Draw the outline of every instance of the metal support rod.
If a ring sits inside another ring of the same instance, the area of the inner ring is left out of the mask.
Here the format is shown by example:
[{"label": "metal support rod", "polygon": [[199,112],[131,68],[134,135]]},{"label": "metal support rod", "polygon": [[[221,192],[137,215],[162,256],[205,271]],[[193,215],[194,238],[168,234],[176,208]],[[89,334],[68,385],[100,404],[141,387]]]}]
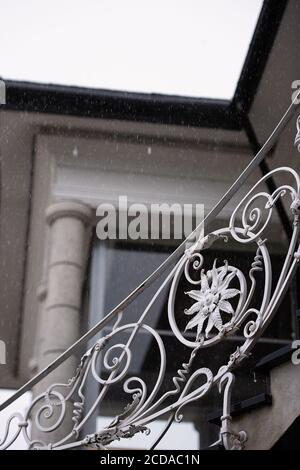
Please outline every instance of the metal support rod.
[{"label": "metal support rod", "polygon": [[[295,305],[295,311],[300,304],[300,293],[296,286],[300,284],[300,276],[299,269],[297,269],[295,278],[292,282],[290,288],[291,295],[292,299],[292,327],[296,338],[300,337],[299,336],[299,326],[296,320],[295,313],[293,309]],[[281,199],[279,198],[275,204],[277,211],[288,241],[290,242],[293,230],[288,216]],[[248,138],[249,143],[253,151],[256,152],[260,149],[260,145],[257,136],[250,120],[248,116],[246,116],[243,123],[245,132]],[[276,185],[273,178],[271,176],[266,182],[268,189],[272,194],[276,189]],[[259,166],[264,177],[270,170],[267,163],[264,159],[259,165]]]},{"label": "metal support rod", "polygon": [[245,182],[254,169],[258,167],[268,153],[273,147],[289,121],[293,117],[300,105],[300,90],[283,116],[263,146],[244,170],[219,201],[206,216],[198,226],[159,267],[136,288],[120,303],[114,308],[107,315],[56,359],[25,384],[13,395],[0,405],[0,411],[4,409],[27,391],[56,368],[79,349],[85,343],[94,336],[116,315],[127,307],[133,300],[156,280],[179,256],[183,254],[187,247],[186,243],[193,241],[204,223],[208,224],[212,222]]},{"label": "metal support rod", "polygon": [[[281,199],[278,199],[275,204],[278,214],[280,220],[287,237],[287,240],[290,241],[292,234],[292,227],[289,219]],[[251,122],[248,116],[246,116],[243,123],[244,129],[253,152],[256,153],[260,150],[261,146],[260,145],[256,134]],[[263,176],[264,176],[270,172],[270,169],[267,162],[264,160],[262,160],[259,165],[261,171]],[[272,193],[276,190],[276,185],[272,176],[266,182],[268,190]]]}]

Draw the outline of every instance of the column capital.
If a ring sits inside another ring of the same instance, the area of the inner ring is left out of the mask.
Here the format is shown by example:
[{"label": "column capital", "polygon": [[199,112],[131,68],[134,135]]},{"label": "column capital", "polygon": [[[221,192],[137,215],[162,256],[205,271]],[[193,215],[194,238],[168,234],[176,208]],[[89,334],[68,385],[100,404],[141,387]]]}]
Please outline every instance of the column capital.
[{"label": "column capital", "polygon": [[60,201],[52,204],[46,209],[46,219],[48,224],[50,225],[56,220],[60,218],[69,217],[76,218],[80,220],[87,225],[91,222],[92,218],[92,209],[87,205],[83,203],[75,201]]}]

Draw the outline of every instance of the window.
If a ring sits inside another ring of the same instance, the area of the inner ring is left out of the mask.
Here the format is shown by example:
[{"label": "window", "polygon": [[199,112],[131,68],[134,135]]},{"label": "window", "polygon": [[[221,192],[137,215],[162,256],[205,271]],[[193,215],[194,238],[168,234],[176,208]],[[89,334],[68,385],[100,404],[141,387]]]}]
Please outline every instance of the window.
[{"label": "window", "polygon": [[[173,248],[158,242],[147,244],[139,242],[109,242],[97,241],[94,246],[92,261],[89,326],[93,326],[115,306],[165,259]],[[249,373],[249,369],[255,365],[260,358],[284,345],[289,344],[293,335],[292,324],[287,318],[293,318],[289,294],[286,294],[277,316],[258,343],[255,350],[244,366],[237,370],[237,378],[238,385],[233,392],[233,403],[238,404],[254,397],[261,397],[268,392],[268,383],[266,375]],[[221,402],[217,389],[213,389],[208,396],[185,407],[184,412],[184,422],[187,427],[178,429],[177,438],[173,440],[173,448],[187,449],[190,444],[192,449],[204,448],[218,439],[218,427],[214,424],[219,423]],[[170,285],[160,295],[150,311],[145,323],[156,330],[164,344],[167,358],[164,378],[157,396],[174,389],[173,379],[189,356],[190,350],[179,342],[172,331],[168,319],[167,305]],[[159,368],[159,353],[156,342],[147,332],[140,330],[131,344],[132,357],[126,377],[139,377],[144,380],[149,391],[154,388]],[[205,364],[215,373],[236,348],[244,342],[239,331],[236,336],[232,336],[212,348],[203,349],[194,362],[191,371],[196,370],[200,364]],[[108,394],[101,403],[96,423],[99,429],[111,423],[114,417],[122,412],[129,398],[123,391],[124,379],[110,387]],[[215,258],[221,263],[225,258],[232,266],[239,266],[245,274],[251,269],[255,253],[250,251],[235,251],[216,248],[216,243],[213,248],[205,250],[205,268],[211,267]],[[137,297],[125,310],[118,326],[136,322],[162,282],[161,279]],[[186,318],[183,313],[187,305],[186,293],[190,288],[190,284],[182,278],[176,297],[175,308],[176,321],[181,332],[185,330]],[[152,442],[166,423],[162,420],[155,424],[149,438],[144,436],[135,437],[129,442],[132,448],[143,448]],[[103,356],[113,344],[126,344],[131,332],[130,329],[116,334],[103,349]],[[91,379],[87,392],[88,399],[87,410],[99,394],[99,385]],[[275,284],[282,265],[282,256],[274,251],[272,258]],[[258,308],[263,292],[260,284],[261,278],[257,274],[257,290],[252,302]],[[109,373],[99,360],[96,366],[97,372],[104,379],[108,379]],[[112,331],[114,321],[104,328],[101,335],[106,335]],[[193,430],[191,442],[185,441],[185,429]],[[184,331],[185,338],[194,337],[193,333]],[[167,448],[169,441],[161,441],[162,448]],[[122,448],[127,448],[127,442],[121,442]],[[114,448],[115,442],[110,447]]]}]

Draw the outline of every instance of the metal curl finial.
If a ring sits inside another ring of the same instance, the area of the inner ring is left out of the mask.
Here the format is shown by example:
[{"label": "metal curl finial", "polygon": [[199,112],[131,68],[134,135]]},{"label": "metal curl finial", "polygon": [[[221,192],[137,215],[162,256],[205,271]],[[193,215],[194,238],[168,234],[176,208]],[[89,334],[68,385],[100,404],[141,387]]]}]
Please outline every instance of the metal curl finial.
[{"label": "metal curl finial", "polygon": [[295,139],[294,144],[298,151],[299,153],[300,151],[300,115],[299,115],[296,122],[297,133]]}]

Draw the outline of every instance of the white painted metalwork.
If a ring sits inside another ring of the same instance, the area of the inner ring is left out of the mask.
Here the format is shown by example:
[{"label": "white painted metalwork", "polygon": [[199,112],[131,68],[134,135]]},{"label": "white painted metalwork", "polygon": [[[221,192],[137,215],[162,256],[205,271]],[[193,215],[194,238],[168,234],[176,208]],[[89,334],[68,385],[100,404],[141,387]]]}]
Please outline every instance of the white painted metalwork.
[{"label": "white painted metalwork", "polygon": [[[102,449],[114,441],[131,437],[138,433],[149,433],[148,425],[153,421],[167,415],[168,419],[166,426],[153,440],[151,448],[156,447],[173,422],[182,420],[184,407],[207,395],[213,387],[217,387],[223,396],[223,412],[221,423],[219,443],[227,449],[243,449],[247,436],[245,431],[232,432],[230,411],[231,394],[234,383],[234,371],[248,356],[265,329],[274,316],[291,280],[300,257],[300,248],[298,244],[300,199],[300,177],[291,167],[281,167],[270,172],[255,184],[234,210],[227,227],[221,228],[207,235],[188,248],[185,243],[150,277],[92,329],[48,367],[25,385],[10,399],[0,406],[0,411],[54,369],[111,320],[114,324],[112,330],[100,338],[83,356],[74,376],[64,384],[54,384],[34,399],[24,416],[18,412],[9,418],[0,445],[0,449],[7,449],[22,433],[30,448],[41,449],[67,449],[90,446]],[[173,378],[174,387],[162,394],[161,390],[166,371],[166,349],[161,337],[148,323],[157,299],[168,288],[168,321],[174,337],[190,351]],[[276,287],[272,285],[272,261],[269,254],[266,232],[273,214],[275,203],[280,198],[284,199],[293,223],[293,233]],[[156,382],[151,390],[143,378],[130,375],[130,368],[135,340],[140,331],[151,336],[158,349]],[[115,384],[121,385],[126,407],[109,425],[95,433],[82,437],[82,432],[85,424],[102,403],[110,389]],[[217,258],[209,269],[205,269],[206,248],[229,242],[255,247],[252,264],[248,273],[243,273],[238,266],[231,266],[226,260],[221,262]],[[215,371],[203,366],[191,372],[195,359],[201,355],[201,350],[214,345],[237,332],[243,337],[243,343],[229,356],[221,367]],[[297,107],[293,103],[263,148],[206,219],[211,220],[237,190],[270,149]],[[126,323],[126,306],[170,265],[177,261],[135,323]],[[51,443],[32,440],[28,425],[33,421],[38,430],[49,433],[58,428],[65,419],[68,404],[72,406],[72,430],[58,442]],[[187,308],[181,313],[186,322],[185,329],[194,335],[185,336],[179,327],[175,316],[176,300],[182,277],[188,282],[191,288],[186,294]],[[99,394],[88,410],[85,406],[85,384],[92,379],[99,384]],[[271,195],[266,191],[264,183],[274,175],[283,182]],[[259,307],[254,307],[252,303],[258,279],[264,288]],[[118,335],[125,332],[128,336],[128,341],[120,342]],[[16,430],[12,431],[12,422],[17,422]]]}]

